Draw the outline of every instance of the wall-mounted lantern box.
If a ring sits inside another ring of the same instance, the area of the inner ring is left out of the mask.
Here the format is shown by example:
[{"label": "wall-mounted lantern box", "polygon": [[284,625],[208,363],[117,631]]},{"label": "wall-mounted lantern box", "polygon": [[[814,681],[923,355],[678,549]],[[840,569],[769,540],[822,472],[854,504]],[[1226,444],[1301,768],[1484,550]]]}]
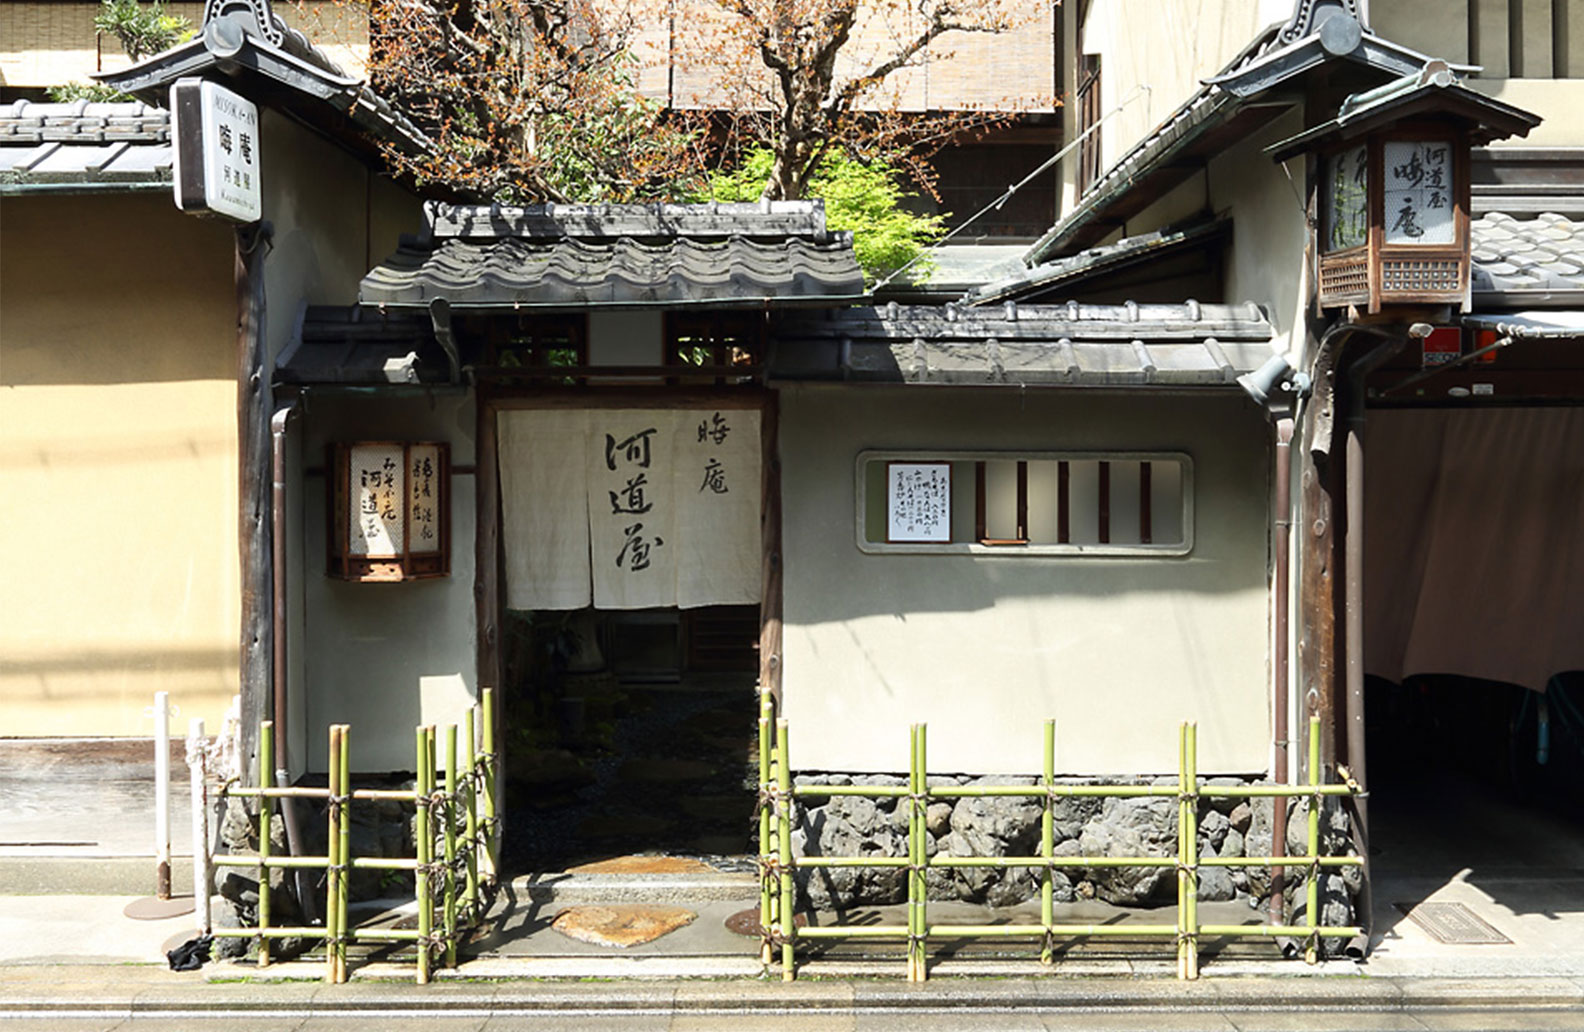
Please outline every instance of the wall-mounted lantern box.
[{"label": "wall-mounted lantern box", "polygon": [[327,465],[332,477],[332,503],[330,507],[328,573],[334,578],[364,582],[388,582],[447,576],[449,572],[449,445],[442,442],[363,441],[330,444]]},{"label": "wall-mounted lantern box", "polygon": [[1406,304],[1466,304],[1469,294],[1470,148],[1530,130],[1540,118],[1463,87],[1444,63],[1434,60],[1418,73],[1346,99],[1336,118],[1267,149],[1277,162],[1305,154],[1314,159],[1318,214],[1311,231],[1317,266],[1318,302],[1323,309],[1355,306],[1377,314],[1384,306]]}]

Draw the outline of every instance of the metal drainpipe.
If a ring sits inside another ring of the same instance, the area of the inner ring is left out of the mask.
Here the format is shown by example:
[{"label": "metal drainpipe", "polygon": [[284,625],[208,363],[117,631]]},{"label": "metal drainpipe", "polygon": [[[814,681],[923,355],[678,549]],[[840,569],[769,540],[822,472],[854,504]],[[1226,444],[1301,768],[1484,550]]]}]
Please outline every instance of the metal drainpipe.
[{"label": "metal drainpipe", "polygon": [[[1363,792],[1354,798],[1357,820],[1353,822],[1355,850],[1364,861],[1359,906],[1363,935],[1347,944],[1348,952],[1358,956],[1366,955],[1373,922],[1372,881],[1369,860],[1365,708],[1363,654],[1364,610],[1363,593],[1364,473],[1365,381],[1371,372],[1402,347],[1406,340],[1399,338],[1385,340],[1348,367],[1349,390],[1345,451],[1344,631],[1346,699],[1345,708],[1348,772]],[[1415,324],[1410,333],[1420,330],[1420,324]]]},{"label": "metal drainpipe", "polygon": [[[1291,510],[1291,444],[1295,420],[1289,415],[1276,419],[1276,505],[1273,522],[1274,534],[1275,653],[1273,665],[1274,711],[1274,763],[1277,783],[1284,785],[1290,782],[1289,753],[1289,656],[1288,639],[1290,618],[1289,579]],[[1277,796],[1273,801],[1272,857],[1285,857],[1288,798]],[[1271,924],[1285,924],[1284,870],[1276,867],[1272,873],[1269,907]]]},{"label": "metal drainpipe", "polygon": [[[272,450],[271,543],[272,635],[272,718],[275,724],[274,748],[275,784],[290,785],[288,756],[287,627],[288,622],[286,520],[286,433],[288,421],[298,405],[294,397],[279,406],[271,419]],[[294,856],[304,855],[294,799],[287,797],[279,801],[289,852]],[[306,870],[295,871],[298,901],[308,924],[315,923],[316,912]],[[268,891],[268,884],[260,886],[260,893]]]}]

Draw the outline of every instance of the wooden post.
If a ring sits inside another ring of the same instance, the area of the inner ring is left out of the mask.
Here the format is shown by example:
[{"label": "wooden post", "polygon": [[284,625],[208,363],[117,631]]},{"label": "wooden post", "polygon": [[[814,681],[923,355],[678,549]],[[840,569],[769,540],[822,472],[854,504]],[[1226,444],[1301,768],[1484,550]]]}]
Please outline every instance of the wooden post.
[{"label": "wooden post", "polygon": [[491,402],[481,397],[478,401],[474,471],[476,510],[474,593],[478,634],[477,657],[477,678],[480,688],[494,688],[500,685],[501,669],[499,628],[500,612],[500,593],[499,504],[497,458],[497,407]]},{"label": "wooden post", "polygon": [[759,684],[761,693],[769,696],[776,704],[775,716],[781,716],[782,656],[783,633],[782,616],[782,587],[783,583],[781,499],[779,452],[779,412],[778,395],[773,392],[766,395],[761,411],[761,525],[762,551],[760,661]]},{"label": "wooden post", "polygon": [[[240,669],[242,770],[256,771],[259,724],[267,718],[272,680],[271,483],[271,406],[265,321],[266,311],[264,260],[272,233],[270,223],[264,222],[235,230],[235,283],[237,303],[237,433],[239,488],[239,518],[238,537],[241,579]],[[289,728],[279,727],[278,734],[289,735]]]},{"label": "wooden post", "polygon": [[[1333,354],[1326,348],[1318,355],[1313,371],[1314,398],[1304,407],[1300,483],[1296,533],[1299,557],[1298,578],[1298,689],[1305,717],[1319,717],[1326,728],[1335,730],[1337,581],[1344,575],[1339,563],[1335,525],[1334,484],[1340,460],[1332,448],[1332,409],[1336,400],[1331,389]],[[1334,756],[1334,742],[1327,736],[1323,762]]]}]

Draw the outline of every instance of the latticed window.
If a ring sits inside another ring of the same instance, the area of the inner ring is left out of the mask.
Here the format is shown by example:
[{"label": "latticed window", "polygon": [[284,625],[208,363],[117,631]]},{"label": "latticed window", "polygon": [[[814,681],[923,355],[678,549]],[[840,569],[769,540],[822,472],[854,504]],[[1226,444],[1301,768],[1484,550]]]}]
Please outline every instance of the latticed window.
[{"label": "latticed window", "polygon": [[668,376],[668,382],[686,384],[737,384],[751,382],[760,371],[764,347],[764,320],[757,312],[711,312],[707,313],[670,313],[666,320],[665,365],[674,375]]},{"label": "latticed window", "polygon": [[1184,554],[1192,547],[1191,460],[1181,453],[967,453],[891,454],[865,453],[859,460],[860,548],[866,551],[997,551],[1057,555]]}]

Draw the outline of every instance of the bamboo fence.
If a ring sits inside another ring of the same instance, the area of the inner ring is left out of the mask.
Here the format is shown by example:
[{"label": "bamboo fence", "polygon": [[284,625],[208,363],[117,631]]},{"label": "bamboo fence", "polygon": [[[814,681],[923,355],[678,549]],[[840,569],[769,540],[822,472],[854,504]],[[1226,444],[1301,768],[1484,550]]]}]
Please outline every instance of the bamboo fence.
[{"label": "bamboo fence", "polygon": [[[1306,961],[1316,963],[1323,938],[1352,938],[1361,934],[1359,927],[1320,925],[1320,873],[1327,869],[1364,866],[1360,856],[1321,856],[1320,815],[1324,798],[1359,793],[1358,783],[1321,784],[1320,721],[1309,724],[1308,784],[1203,785],[1198,773],[1196,724],[1182,723],[1179,734],[1179,771],[1176,785],[1087,785],[1056,782],[1054,721],[1044,724],[1044,771],[1038,785],[929,786],[925,725],[912,725],[907,786],[792,785],[787,720],[774,720],[767,701],[759,719],[760,844],[762,959],[768,968],[779,962],[783,980],[792,981],[797,973],[799,944],[825,939],[904,939],[907,977],[911,982],[928,979],[930,943],[944,940],[1021,938],[1039,940],[1043,962],[1053,962],[1057,940],[1108,936],[1176,941],[1179,979],[1197,979],[1201,938],[1278,937],[1303,941]],[[1177,848],[1174,856],[1056,856],[1054,806],[1058,800],[1071,797],[1164,798],[1177,800]],[[1055,918],[1053,874],[1060,869],[1155,867],[1175,870],[1178,881],[1175,923],[1062,924]],[[791,844],[795,800],[844,796],[894,800],[908,807],[907,856],[793,856]],[[929,856],[926,811],[933,800],[1020,797],[1043,802],[1039,856]],[[1284,856],[1200,857],[1198,849],[1198,802],[1204,799],[1250,799],[1258,797],[1308,798],[1306,853]],[[906,871],[906,924],[799,927],[794,920],[797,871],[834,868],[891,868]],[[940,924],[929,922],[926,879],[930,869],[1031,868],[1040,872],[1040,924]],[[1307,870],[1304,924],[1201,924],[1198,915],[1198,872],[1205,867],[1296,868]]]},{"label": "bamboo fence", "polygon": [[[416,950],[416,982],[428,983],[437,958],[454,968],[460,938],[483,919],[488,893],[498,870],[500,827],[496,812],[498,764],[492,690],[485,688],[480,704],[466,711],[459,738],[457,725],[415,728],[415,785],[407,790],[352,789],[349,730],[345,724],[329,727],[327,787],[275,786],[271,769],[275,728],[269,720],[260,724],[258,786],[223,785],[220,796],[258,800],[257,854],[215,854],[210,861],[215,868],[253,868],[259,884],[256,928],[212,928],[212,935],[255,939],[259,966],[269,966],[272,940],[288,938],[322,939],[325,944],[327,982],[339,983],[348,980],[348,944],[409,944]],[[350,874],[359,870],[409,872],[413,874],[417,928],[398,928],[349,922]],[[415,858],[356,856],[351,851],[351,807],[383,800],[413,805]],[[283,926],[271,922],[271,871],[303,868],[327,872],[323,926]],[[276,856],[271,851],[271,820],[281,799],[320,800],[326,807],[326,856]],[[440,739],[444,744],[443,766],[437,753]]]}]

